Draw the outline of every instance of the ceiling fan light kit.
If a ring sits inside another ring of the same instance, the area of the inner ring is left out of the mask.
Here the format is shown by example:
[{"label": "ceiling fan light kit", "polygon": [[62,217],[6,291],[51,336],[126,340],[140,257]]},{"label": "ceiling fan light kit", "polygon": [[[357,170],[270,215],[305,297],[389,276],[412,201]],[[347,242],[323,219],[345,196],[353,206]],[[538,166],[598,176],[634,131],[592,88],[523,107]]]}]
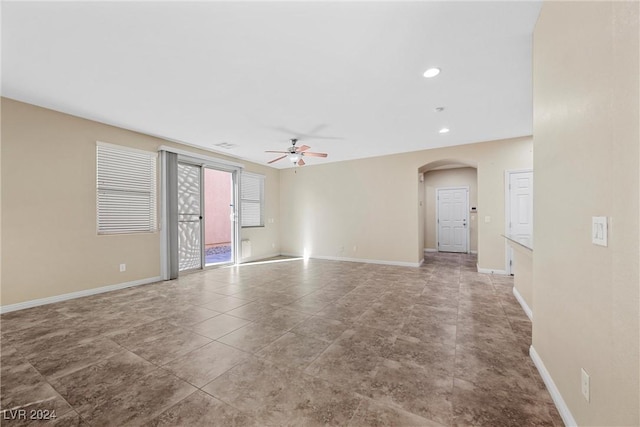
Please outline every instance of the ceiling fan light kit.
[{"label": "ceiling fan light kit", "polygon": [[264,151],[270,153],[274,153],[285,154],[281,156],[268,162],[267,165],[278,161],[282,159],[287,158],[295,165],[299,166],[303,166],[306,164],[303,158],[304,156],[315,157],[321,157],[326,158],[329,154],[323,153],[307,152],[312,147],[305,145],[299,147],[295,146],[299,139],[294,138],[290,139],[291,145],[288,149],[288,151]]}]

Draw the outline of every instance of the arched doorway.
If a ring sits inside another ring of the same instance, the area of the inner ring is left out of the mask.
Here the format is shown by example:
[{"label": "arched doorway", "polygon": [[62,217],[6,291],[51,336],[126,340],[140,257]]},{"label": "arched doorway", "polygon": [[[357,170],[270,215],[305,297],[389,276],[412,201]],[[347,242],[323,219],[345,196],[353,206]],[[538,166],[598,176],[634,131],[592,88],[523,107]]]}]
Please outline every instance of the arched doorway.
[{"label": "arched doorway", "polygon": [[423,253],[434,252],[460,252],[476,254],[478,250],[478,233],[477,202],[478,187],[477,178],[477,162],[466,159],[442,159],[422,165],[418,170],[420,179],[419,192],[419,240]]}]

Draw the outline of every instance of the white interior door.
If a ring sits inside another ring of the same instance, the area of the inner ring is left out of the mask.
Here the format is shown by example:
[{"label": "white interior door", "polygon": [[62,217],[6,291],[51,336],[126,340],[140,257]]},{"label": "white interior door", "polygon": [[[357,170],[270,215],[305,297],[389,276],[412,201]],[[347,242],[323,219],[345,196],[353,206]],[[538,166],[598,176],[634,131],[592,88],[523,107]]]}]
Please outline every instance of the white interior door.
[{"label": "white interior door", "polygon": [[437,225],[438,251],[445,252],[468,252],[468,188],[441,188],[437,190]]},{"label": "white interior door", "polygon": [[508,231],[511,236],[521,239],[532,239],[533,231],[533,172],[526,172],[510,173],[509,180],[509,199],[510,208],[509,227]]},{"label": "white interior door", "polygon": [[[533,235],[533,171],[508,172],[508,198],[507,202],[509,211],[507,218],[507,234],[511,237],[524,242],[532,243]],[[508,245],[508,261],[507,266],[509,275],[513,273],[513,249]]]}]

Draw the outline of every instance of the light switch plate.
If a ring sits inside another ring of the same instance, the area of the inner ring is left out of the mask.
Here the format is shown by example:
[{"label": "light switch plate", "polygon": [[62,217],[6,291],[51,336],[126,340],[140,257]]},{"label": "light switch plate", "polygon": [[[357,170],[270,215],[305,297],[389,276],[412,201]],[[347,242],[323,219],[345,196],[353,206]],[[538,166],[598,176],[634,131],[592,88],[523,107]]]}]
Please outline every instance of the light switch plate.
[{"label": "light switch plate", "polygon": [[592,243],[596,245],[607,247],[608,245],[607,221],[607,217],[592,217]]}]

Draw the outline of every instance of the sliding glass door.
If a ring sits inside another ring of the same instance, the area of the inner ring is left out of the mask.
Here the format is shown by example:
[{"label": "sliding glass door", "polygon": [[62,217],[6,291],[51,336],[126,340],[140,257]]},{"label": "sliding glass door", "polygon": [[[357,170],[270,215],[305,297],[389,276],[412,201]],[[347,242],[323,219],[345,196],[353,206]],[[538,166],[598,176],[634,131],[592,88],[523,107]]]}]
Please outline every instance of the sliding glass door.
[{"label": "sliding glass door", "polygon": [[237,224],[236,217],[236,171],[227,171],[201,165],[182,162],[178,162],[177,174],[178,192],[177,198],[178,212],[178,253],[179,271],[199,269],[204,267],[234,263],[236,259]]}]

